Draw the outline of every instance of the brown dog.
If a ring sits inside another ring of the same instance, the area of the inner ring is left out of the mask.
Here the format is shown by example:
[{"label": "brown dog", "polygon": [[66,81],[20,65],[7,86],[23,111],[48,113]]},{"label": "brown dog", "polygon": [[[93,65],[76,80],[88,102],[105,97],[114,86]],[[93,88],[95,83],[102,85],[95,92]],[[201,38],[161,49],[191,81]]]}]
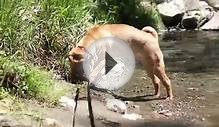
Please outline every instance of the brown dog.
[{"label": "brown dog", "polygon": [[158,35],[156,31],[156,30],[149,26],[145,27],[141,30],[139,30],[131,26],[123,24],[108,24],[104,25],[98,25],[90,29],[77,45],[76,47],[71,50],[69,54],[69,58],[71,62],[71,71],[72,79],[76,78],[78,73],[80,75],[83,73],[82,64],[85,51],[86,48],[90,46],[93,42],[101,38],[106,37],[115,37],[120,39],[127,43],[132,49],[134,53],[137,60],[141,62],[144,66],[146,70],[149,77],[151,78],[155,88],[155,94],[156,96],[160,96],[160,82],[163,84],[166,89],[168,99],[173,99],[172,89],[170,80],[166,74],[165,71],[165,66],[163,58],[163,55],[160,49],[158,41]]}]

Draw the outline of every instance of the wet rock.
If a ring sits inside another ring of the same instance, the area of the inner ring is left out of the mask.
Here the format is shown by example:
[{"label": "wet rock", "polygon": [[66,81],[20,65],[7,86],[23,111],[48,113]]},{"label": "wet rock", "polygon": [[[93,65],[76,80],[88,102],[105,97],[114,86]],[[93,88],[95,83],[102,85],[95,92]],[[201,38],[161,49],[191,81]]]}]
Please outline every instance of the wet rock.
[{"label": "wet rock", "polygon": [[216,12],[210,21],[209,21],[200,28],[203,30],[219,30],[219,12],[217,12],[217,14]]},{"label": "wet rock", "polygon": [[63,127],[57,120],[49,118],[45,118],[47,119],[43,120],[43,124],[42,122],[43,126],[44,127]]},{"label": "wet rock", "polygon": [[184,1],[182,0],[173,0],[169,2],[165,2],[157,5],[158,10],[160,14],[165,26],[169,27],[173,26],[177,26],[180,22],[184,14],[185,10],[184,5]]},{"label": "wet rock", "polygon": [[108,110],[116,112],[123,114],[127,112],[127,108],[126,104],[122,101],[117,99],[106,99],[106,106]]},{"label": "wet rock", "polygon": [[73,109],[75,107],[75,103],[74,99],[68,98],[70,97],[62,96],[59,100],[61,106],[62,106],[69,109]]}]

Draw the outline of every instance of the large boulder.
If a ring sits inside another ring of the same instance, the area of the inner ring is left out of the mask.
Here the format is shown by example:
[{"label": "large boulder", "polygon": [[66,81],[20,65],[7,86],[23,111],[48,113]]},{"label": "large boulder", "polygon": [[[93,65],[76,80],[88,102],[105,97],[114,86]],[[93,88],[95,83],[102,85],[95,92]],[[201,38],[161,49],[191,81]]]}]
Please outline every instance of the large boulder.
[{"label": "large boulder", "polygon": [[165,26],[169,27],[178,25],[180,22],[184,14],[185,10],[184,5],[184,1],[182,0],[171,0],[173,1],[164,2],[162,3],[157,5],[158,10],[160,14]]},{"label": "large boulder", "polygon": [[219,30],[219,12],[218,12],[214,14],[213,18],[201,27],[202,30]]},{"label": "large boulder", "polygon": [[185,14],[182,19],[182,20],[181,24],[183,28],[188,29],[193,29],[198,28],[208,21],[213,17],[214,13],[213,8],[209,6],[206,2],[202,1],[200,1],[198,5],[199,5],[199,9],[189,11],[188,10]]}]

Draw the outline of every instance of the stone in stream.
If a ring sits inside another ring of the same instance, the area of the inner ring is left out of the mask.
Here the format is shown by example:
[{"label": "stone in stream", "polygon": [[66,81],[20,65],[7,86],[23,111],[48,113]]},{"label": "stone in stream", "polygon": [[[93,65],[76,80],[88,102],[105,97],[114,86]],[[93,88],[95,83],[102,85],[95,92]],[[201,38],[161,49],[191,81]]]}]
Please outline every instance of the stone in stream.
[{"label": "stone in stream", "polygon": [[117,99],[106,99],[106,108],[111,111],[117,112],[123,114],[125,114],[127,112],[127,108],[126,104],[122,101]]},{"label": "stone in stream", "polygon": [[157,5],[158,10],[164,23],[166,27],[170,27],[179,26],[186,29],[194,29],[198,28],[203,25],[207,22],[213,17],[214,13],[214,9],[210,6],[209,6],[207,2],[203,1],[195,0],[170,0],[165,2],[164,2]]}]

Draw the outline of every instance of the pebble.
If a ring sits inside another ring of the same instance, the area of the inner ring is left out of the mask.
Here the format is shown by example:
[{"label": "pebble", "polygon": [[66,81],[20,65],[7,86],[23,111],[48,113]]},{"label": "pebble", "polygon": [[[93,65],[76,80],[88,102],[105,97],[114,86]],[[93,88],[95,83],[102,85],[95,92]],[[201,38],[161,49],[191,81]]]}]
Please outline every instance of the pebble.
[{"label": "pebble", "polygon": [[196,88],[190,87],[192,88],[188,88],[188,90],[192,90],[197,91],[200,89]]},{"label": "pebble", "polygon": [[147,80],[147,78],[145,77],[141,77],[142,80]]},{"label": "pebble", "polygon": [[163,115],[167,117],[169,117],[173,115],[173,113],[168,110],[162,110],[158,112],[158,113]]},{"label": "pebble", "polygon": [[205,118],[201,118],[201,121],[205,121],[206,119]]}]

